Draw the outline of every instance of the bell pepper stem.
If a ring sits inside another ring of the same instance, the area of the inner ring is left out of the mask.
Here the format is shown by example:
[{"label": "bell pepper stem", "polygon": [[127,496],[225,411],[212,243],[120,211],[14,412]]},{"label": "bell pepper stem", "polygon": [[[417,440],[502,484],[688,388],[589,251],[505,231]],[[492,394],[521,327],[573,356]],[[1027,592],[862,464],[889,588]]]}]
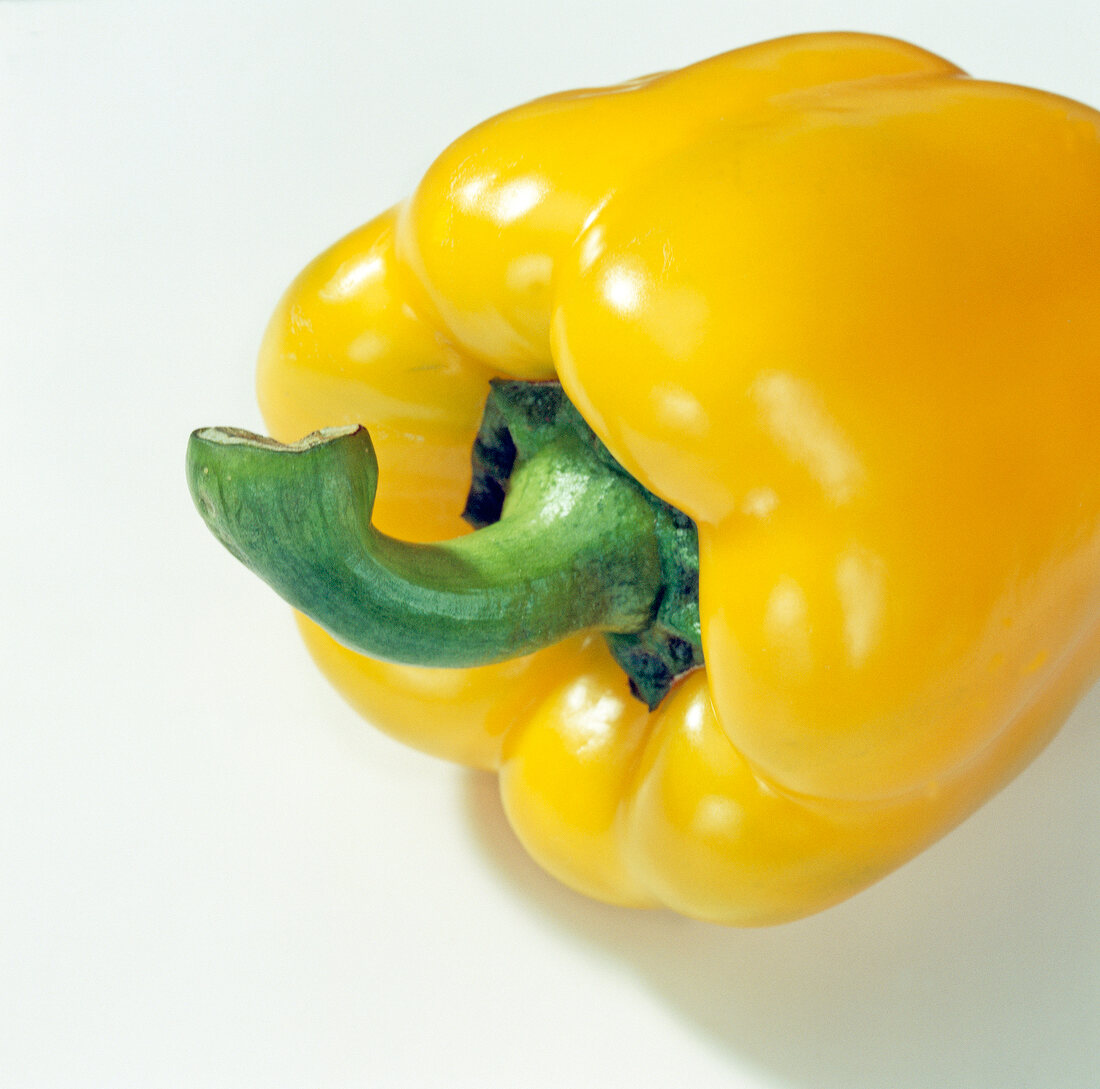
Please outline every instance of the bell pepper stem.
[{"label": "bell pepper stem", "polygon": [[234,428],[205,428],[192,433],[187,454],[188,481],[196,507],[219,540],[295,608],[308,615],[349,648],[374,657],[417,665],[458,667],[490,663],[527,654],[585,629],[622,633],[640,632],[652,621],[663,589],[652,507],[638,488],[594,458],[583,442],[562,434],[515,470],[500,520],[466,536],[435,544],[404,543],[382,533],[370,523],[378,478],[377,459],[367,430],[361,427],[325,429],[289,446]]}]

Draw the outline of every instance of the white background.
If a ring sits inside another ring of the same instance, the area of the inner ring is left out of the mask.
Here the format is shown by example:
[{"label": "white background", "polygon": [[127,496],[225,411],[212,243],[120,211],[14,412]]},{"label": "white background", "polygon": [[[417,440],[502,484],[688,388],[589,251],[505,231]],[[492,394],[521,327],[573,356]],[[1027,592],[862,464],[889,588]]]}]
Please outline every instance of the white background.
[{"label": "white background", "polygon": [[217,546],[192,510],[182,473],[185,438],[195,425],[261,426],[252,395],[252,362],[267,316],[287,282],[315,252],[406,193],[443,145],[482,117],[539,94],[677,66],[760,38],[813,29],[861,29],[907,37],[986,77],[1031,84],[1100,104],[1100,11],[1092,0],[1040,4],[701,2],[405,0],[399,3],[224,4],[0,3],[0,372],[2,376],[0,738],[0,1085],[7,1087],[601,1087],[724,1089],[1084,1089],[1100,1084],[1099,790],[1100,692],[1094,691],[1035,766],[955,834],[879,886],[822,916],[774,930],[741,932],[590,903],[559,887],[526,859],[503,822],[492,780],[402,749],[359,721],[312,670],[283,605]]}]

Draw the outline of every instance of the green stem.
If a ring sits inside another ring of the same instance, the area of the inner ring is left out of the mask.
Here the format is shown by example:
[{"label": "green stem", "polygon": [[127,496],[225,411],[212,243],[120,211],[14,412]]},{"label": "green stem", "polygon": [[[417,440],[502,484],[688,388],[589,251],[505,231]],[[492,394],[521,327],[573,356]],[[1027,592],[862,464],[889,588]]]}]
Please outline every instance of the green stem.
[{"label": "green stem", "polygon": [[640,487],[593,455],[589,444],[564,431],[513,470],[500,520],[467,536],[433,545],[403,543],[379,532],[369,522],[377,485],[377,462],[367,430],[353,427],[323,430],[291,446],[235,429],[207,428],[192,433],[187,456],[188,480],[195,503],[211,530],[229,550],[296,608],[313,618],[346,646],[374,657],[420,665],[469,666],[525,655],[585,629],[632,634],[648,628],[664,591],[653,507]]}]

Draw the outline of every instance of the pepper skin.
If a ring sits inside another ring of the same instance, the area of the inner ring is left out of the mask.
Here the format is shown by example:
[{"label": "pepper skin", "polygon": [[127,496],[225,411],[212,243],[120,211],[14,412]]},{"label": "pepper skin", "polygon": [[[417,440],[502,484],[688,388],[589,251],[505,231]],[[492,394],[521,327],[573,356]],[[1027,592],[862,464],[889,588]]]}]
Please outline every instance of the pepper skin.
[{"label": "pepper skin", "polygon": [[1100,114],[1041,91],[972,80],[946,61],[897,40],[827,33],[771,41],[617,87],[549,96],[485,122],[444,151],[410,199],[344,239],[303,271],[280,304],[263,342],[257,388],[272,435],[287,443],[316,428],[364,422],[373,435],[380,468],[375,524],[393,535],[426,542],[456,536],[469,475],[469,452],[491,376],[558,380],[609,451],[646,488],[696,521],[704,668],[687,673],[654,712],[631,696],[602,639],[581,635],[517,661],[453,670],[381,663],[347,650],[307,618],[300,623],[311,654],[340,691],[379,727],[427,751],[499,772],[504,807],[521,840],[544,867],[580,891],[613,903],[660,906],[724,924],[763,925],[798,918],[847,898],[935,841],[1019,772],[1043,748],[1097,672],[1100,653]]}]

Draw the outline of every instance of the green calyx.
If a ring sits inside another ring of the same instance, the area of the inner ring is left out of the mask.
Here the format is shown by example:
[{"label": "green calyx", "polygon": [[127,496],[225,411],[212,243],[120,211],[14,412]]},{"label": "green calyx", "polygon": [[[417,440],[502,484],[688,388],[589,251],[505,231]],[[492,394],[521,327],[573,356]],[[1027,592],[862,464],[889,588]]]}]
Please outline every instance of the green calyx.
[{"label": "green calyx", "polygon": [[629,677],[633,694],[655,708],[678,676],[703,664],[698,599],[698,539],[694,521],[644,488],[617,462],[555,382],[538,383],[495,380],[492,385],[472,455],[473,480],[463,517],[476,528],[493,524],[501,517],[512,474],[558,433],[577,437],[588,452],[587,464],[601,466],[615,474],[621,487],[635,491],[651,507],[661,583],[654,597],[648,622],[636,630],[603,630],[613,656]]},{"label": "green calyx", "polygon": [[237,558],[347,647],[373,657],[427,666],[472,666],[522,656],[584,630],[601,630],[639,698],[655,707],[678,674],[702,663],[697,597],[698,553],[694,523],[641,487],[615,462],[556,383],[493,382],[473,454],[473,481],[464,516],[478,532],[437,544],[409,544],[381,534],[370,522],[377,485],[377,463],[368,433],[361,427],[327,429],[288,446],[232,428],[207,428],[192,433],[187,454],[188,481],[195,504],[210,529]]}]

